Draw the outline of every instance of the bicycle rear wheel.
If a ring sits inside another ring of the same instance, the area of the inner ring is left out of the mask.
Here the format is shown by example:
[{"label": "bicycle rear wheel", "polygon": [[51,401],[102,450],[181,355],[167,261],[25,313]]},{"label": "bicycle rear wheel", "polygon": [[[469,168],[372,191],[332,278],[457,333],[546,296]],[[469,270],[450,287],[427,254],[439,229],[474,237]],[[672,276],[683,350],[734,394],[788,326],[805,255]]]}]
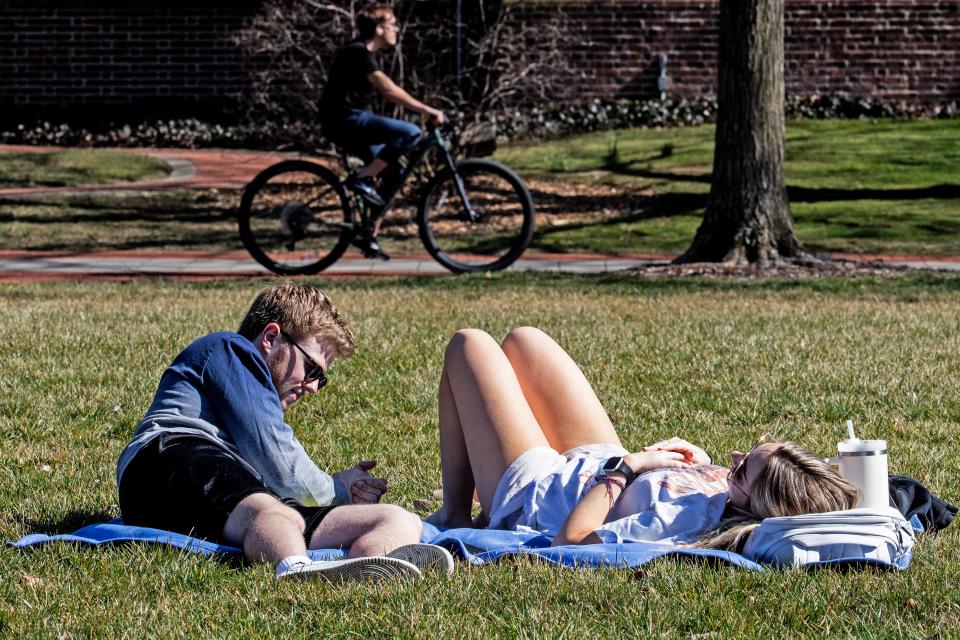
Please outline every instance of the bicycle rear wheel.
[{"label": "bicycle rear wheel", "polygon": [[350,208],[346,193],[337,177],[322,165],[302,160],[290,160],[272,165],[256,176],[245,189],[238,214],[239,231],[245,247],[258,262],[273,272],[282,275],[314,274],[333,264],[344,252],[354,234]]},{"label": "bicycle rear wheel", "polygon": [[454,173],[449,169],[443,171],[428,183],[419,207],[418,220],[421,239],[431,256],[453,272],[491,271],[504,269],[517,260],[531,243],[534,227],[534,206],[528,190],[520,178],[506,166],[490,160],[469,159],[457,164],[457,171],[462,179],[467,199],[478,217],[472,221],[456,188]]}]

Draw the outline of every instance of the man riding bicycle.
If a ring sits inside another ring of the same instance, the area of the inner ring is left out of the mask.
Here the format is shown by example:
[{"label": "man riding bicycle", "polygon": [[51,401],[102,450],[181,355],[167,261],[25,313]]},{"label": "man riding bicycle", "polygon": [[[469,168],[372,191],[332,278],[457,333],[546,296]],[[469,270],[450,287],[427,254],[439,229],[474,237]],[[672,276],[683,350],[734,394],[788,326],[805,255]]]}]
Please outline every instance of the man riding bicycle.
[{"label": "man riding bicycle", "polygon": [[[348,43],[338,51],[320,102],[322,129],[327,138],[363,160],[366,165],[348,177],[344,184],[374,206],[384,206],[384,200],[373,186],[373,179],[389,168],[391,173],[399,171],[399,158],[416,145],[420,137],[420,128],[408,122],[373,114],[368,109],[375,90],[388,101],[419,113],[436,124],[444,124],[444,113],[419,101],[391,80],[381,69],[374,54],[382,49],[396,46],[399,27],[393,9],[385,3],[373,3],[361,9],[356,16],[357,39]],[[368,257],[387,257],[375,240],[380,220],[373,229],[354,241]]]}]

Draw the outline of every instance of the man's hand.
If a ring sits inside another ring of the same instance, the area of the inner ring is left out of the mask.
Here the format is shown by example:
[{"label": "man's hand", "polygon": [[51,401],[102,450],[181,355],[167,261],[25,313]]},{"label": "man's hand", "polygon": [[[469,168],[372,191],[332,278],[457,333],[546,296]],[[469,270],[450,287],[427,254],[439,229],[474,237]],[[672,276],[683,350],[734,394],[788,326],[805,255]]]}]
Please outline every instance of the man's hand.
[{"label": "man's hand", "polygon": [[439,110],[430,107],[426,107],[422,114],[423,116],[427,118],[429,122],[436,124],[438,126],[443,125],[445,121],[445,117],[443,112]]},{"label": "man's hand", "polygon": [[351,487],[351,503],[376,503],[380,501],[382,495],[388,490],[386,480],[383,478],[372,477],[354,481]]},{"label": "man's hand", "polygon": [[386,479],[373,476],[368,472],[378,464],[376,460],[359,461],[356,466],[334,474],[333,477],[344,484],[348,489],[350,496],[350,502],[354,504],[361,503],[376,503],[388,489]]},{"label": "man's hand", "polygon": [[699,465],[710,464],[711,460],[704,450],[696,446],[681,438],[675,437],[670,439],[661,441],[649,446],[643,448],[643,452],[652,451],[671,451],[683,454],[686,464]]}]

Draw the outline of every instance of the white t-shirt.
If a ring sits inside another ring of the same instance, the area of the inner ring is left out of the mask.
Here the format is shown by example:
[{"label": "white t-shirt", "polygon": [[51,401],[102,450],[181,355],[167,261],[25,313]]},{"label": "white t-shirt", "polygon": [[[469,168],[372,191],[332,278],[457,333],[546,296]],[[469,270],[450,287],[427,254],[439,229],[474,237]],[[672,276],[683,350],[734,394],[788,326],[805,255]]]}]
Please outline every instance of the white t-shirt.
[{"label": "white t-shirt", "polygon": [[[711,465],[679,469],[659,469],[639,475],[622,494],[604,524],[595,531],[604,543],[640,542],[654,542],[670,544],[683,544],[692,542],[719,523],[727,500],[727,468]],[[540,479],[526,491],[523,510],[516,523],[517,530],[533,530],[554,537],[577,503],[596,484],[593,478],[599,465],[597,460],[586,457],[572,459],[562,468]]]}]

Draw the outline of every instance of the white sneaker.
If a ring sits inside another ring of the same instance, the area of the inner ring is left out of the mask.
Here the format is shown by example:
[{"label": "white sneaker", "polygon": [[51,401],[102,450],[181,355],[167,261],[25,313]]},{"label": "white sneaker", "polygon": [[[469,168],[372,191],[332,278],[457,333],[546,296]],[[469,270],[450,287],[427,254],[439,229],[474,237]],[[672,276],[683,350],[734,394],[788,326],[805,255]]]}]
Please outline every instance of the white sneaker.
[{"label": "white sneaker", "polygon": [[334,583],[362,580],[377,581],[400,578],[421,578],[421,573],[416,566],[402,559],[383,556],[375,556],[329,561],[313,561],[295,564],[286,570],[275,575],[277,580],[296,580],[307,581],[321,579]]},{"label": "white sneaker", "polygon": [[450,577],[454,572],[454,559],[448,550],[437,545],[416,543],[402,546],[387,554],[387,558],[396,558],[410,563],[421,569],[434,569],[442,571]]}]

